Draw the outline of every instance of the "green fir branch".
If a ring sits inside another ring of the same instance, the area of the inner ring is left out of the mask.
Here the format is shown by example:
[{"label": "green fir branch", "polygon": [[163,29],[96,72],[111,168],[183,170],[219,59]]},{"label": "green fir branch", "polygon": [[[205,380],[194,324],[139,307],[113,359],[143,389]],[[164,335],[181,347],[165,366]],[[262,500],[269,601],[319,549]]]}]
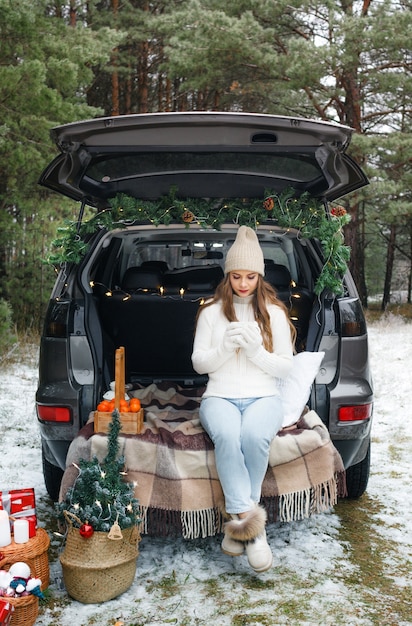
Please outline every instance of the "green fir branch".
[{"label": "green fir branch", "polygon": [[121,529],[129,528],[139,523],[139,504],[134,495],[134,484],[123,481],[125,458],[119,454],[119,437],[121,426],[119,413],[116,409],[112,415],[112,420],[109,426],[107,455],[101,463],[95,456],[90,460],[80,459],[78,464],[79,474],[73,486],[68,490],[64,500],[56,505],[56,511],[59,519],[64,520],[64,511],[68,511],[77,517],[81,523],[90,523],[96,531],[109,532],[114,523],[118,523]]},{"label": "green fir branch", "polygon": [[223,202],[216,200],[207,200],[202,198],[182,199],[177,198],[177,188],[172,188],[169,194],[153,201],[136,199],[121,193],[111,201],[111,206],[79,226],[77,222],[66,222],[64,227],[58,229],[56,238],[52,243],[53,252],[46,261],[57,267],[69,263],[79,263],[87,252],[89,247],[85,239],[100,229],[110,230],[138,223],[151,223],[156,227],[161,224],[168,225],[173,222],[183,223],[188,229],[193,222],[203,227],[219,230],[224,222],[248,226],[256,229],[261,223],[271,221],[280,228],[297,230],[299,237],[319,240],[323,248],[325,263],[315,286],[315,292],[318,296],[325,289],[339,296],[342,292],[342,277],[346,270],[346,265],[350,257],[350,249],[344,245],[342,227],[351,219],[342,207],[334,207],[328,214],[322,202],[306,193],[297,197],[293,188],[287,188],[279,194],[267,192],[263,201],[257,200],[230,199]]}]

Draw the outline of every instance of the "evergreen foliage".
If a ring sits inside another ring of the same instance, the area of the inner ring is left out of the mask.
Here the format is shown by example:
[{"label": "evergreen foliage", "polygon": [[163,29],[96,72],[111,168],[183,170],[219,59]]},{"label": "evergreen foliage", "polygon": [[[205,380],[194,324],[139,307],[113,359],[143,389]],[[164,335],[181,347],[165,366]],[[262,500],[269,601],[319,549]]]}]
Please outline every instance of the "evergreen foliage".
[{"label": "evergreen foliage", "polygon": [[[397,254],[411,264],[411,225],[410,170],[412,69],[410,46],[411,8],[409,0],[398,3],[369,1],[360,3],[313,0],[299,0],[291,4],[288,0],[234,0],[228,4],[215,0],[138,0],[118,4],[105,0],[79,0],[74,3],[21,0],[0,0],[0,246],[0,295],[12,304],[13,318],[19,329],[31,325],[39,327],[54,275],[39,261],[46,256],[57,225],[74,218],[72,206],[65,200],[37,187],[39,174],[55,152],[48,133],[52,126],[99,115],[191,110],[251,111],[338,121],[355,128],[350,154],[369,174],[372,186],[352,196],[345,205],[352,218],[345,230],[346,243],[351,246],[351,269],[367,303],[362,283],[365,252],[369,246],[380,256],[379,263],[385,264],[386,234],[395,224],[397,229]],[[365,257],[376,268],[376,254]]]},{"label": "evergreen foliage", "polygon": [[13,346],[17,339],[12,329],[12,311],[11,307],[9,303],[3,299],[0,299],[0,356],[4,354],[8,349]]},{"label": "evergreen foliage", "polygon": [[6,0],[0,0],[0,168],[0,293],[12,306],[14,323],[20,331],[32,327],[39,331],[54,277],[53,273],[41,261],[55,231],[55,226],[67,212],[68,203],[41,190],[37,183],[41,172],[55,151],[49,135],[50,129],[55,125],[94,116],[103,110],[88,106],[86,99],[87,87],[93,79],[93,68],[106,61],[119,35],[107,27],[97,33],[79,24],[76,29],[69,26],[57,13],[47,0],[10,2]]},{"label": "evergreen foliage", "polygon": [[188,229],[192,222],[198,223],[201,227],[219,229],[223,223],[232,223],[256,228],[260,223],[270,221],[282,228],[297,230],[300,237],[320,240],[324,251],[325,262],[315,287],[317,295],[325,289],[335,294],[342,294],[342,276],[346,270],[350,255],[350,249],[344,245],[342,227],[351,220],[344,208],[333,208],[327,213],[324,204],[306,193],[297,198],[293,189],[287,189],[279,194],[267,192],[263,200],[230,199],[218,204],[216,200],[209,200],[198,198],[179,199],[176,194],[178,190],[172,189],[169,195],[160,198],[156,201],[144,201],[124,195],[120,195],[111,201],[111,208],[98,214],[78,227],[76,222],[67,223],[65,227],[59,229],[58,238],[52,243],[56,251],[49,256],[48,261],[56,266],[66,263],[79,263],[87,251],[88,245],[84,238],[101,228],[109,230],[137,222],[149,222],[156,226],[163,224],[167,225],[173,222],[184,223]]},{"label": "evergreen foliage", "polygon": [[108,443],[108,452],[101,464],[96,456],[89,461],[83,459],[78,463],[79,474],[74,484],[68,491],[64,500],[56,505],[57,512],[60,519],[64,520],[64,511],[68,511],[77,517],[81,522],[91,524],[96,531],[108,532],[116,521],[122,530],[136,525],[139,521],[139,510],[138,501],[134,496],[134,485],[124,481],[124,457],[119,454],[119,435],[121,428],[119,412],[115,410],[112,415],[112,421],[109,426]]}]

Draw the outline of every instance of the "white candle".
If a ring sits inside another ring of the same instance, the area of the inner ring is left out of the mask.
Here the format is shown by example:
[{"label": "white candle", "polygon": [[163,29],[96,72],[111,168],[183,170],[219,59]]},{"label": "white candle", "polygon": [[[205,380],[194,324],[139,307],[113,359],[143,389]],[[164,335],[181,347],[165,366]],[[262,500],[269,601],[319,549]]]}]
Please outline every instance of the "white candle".
[{"label": "white candle", "polygon": [[28,520],[24,519],[19,519],[14,521],[14,539],[15,543],[25,543],[29,541],[29,525]]},{"label": "white candle", "polygon": [[0,547],[4,547],[11,544],[11,537],[9,517],[7,512],[3,510],[0,510]]}]

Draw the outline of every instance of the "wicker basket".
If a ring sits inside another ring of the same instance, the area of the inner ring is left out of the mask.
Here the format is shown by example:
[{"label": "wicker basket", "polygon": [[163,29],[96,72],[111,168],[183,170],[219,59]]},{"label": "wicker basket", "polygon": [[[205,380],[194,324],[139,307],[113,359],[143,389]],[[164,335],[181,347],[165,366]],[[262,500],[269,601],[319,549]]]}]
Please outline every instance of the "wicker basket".
[{"label": "wicker basket", "polygon": [[37,596],[31,595],[19,598],[7,598],[7,601],[15,607],[11,617],[10,626],[33,626],[35,623],[38,615],[39,607],[39,600]]},{"label": "wicker basket", "polygon": [[1,548],[2,560],[0,560],[0,569],[3,569],[3,563],[7,562],[11,564],[15,562],[22,561],[27,563],[29,561],[32,568],[32,573],[33,577],[40,578],[42,582],[41,586],[42,590],[46,589],[49,585],[50,581],[50,573],[48,555],[48,550],[50,543],[50,539],[46,531],[42,528],[38,528],[36,532],[36,536],[30,539],[27,543],[19,544],[13,541],[10,545]]},{"label": "wicker basket", "polygon": [[138,553],[138,544],[140,537],[137,526],[122,530],[122,539],[113,540],[108,538],[108,533],[96,531],[88,538],[83,538],[69,519],[66,542],[64,550],[60,557],[66,590],[71,597],[83,603],[98,603],[110,600],[125,592],[133,582],[136,571]]},{"label": "wicker basket", "polygon": [[[10,597],[7,597],[7,601],[14,606],[14,611],[12,614],[10,622],[10,626],[32,626],[35,624],[39,610],[39,600],[37,596],[31,594],[27,596],[14,598]],[[12,564],[21,560],[29,565],[32,577],[36,577],[34,571],[34,565],[32,560],[28,560],[27,557],[24,559],[3,559],[1,562],[1,569],[4,569],[8,571]]]}]

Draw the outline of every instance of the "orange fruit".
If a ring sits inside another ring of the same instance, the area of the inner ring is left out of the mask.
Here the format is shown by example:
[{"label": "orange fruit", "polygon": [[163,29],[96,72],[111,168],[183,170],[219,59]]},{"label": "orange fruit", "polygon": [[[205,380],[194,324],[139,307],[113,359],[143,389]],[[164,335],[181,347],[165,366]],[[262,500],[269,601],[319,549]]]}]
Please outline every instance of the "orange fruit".
[{"label": "orange fruit", "polygon": [[97,406],[97,410],[100,412],[105,412],[109,411],[109,402],[105,400],[102,400]]},{"label": "orange fruit", "polygon": [[129,412],[129,405],[128,401],[124,399],[120,399],[119,404],[119,408],[120,412]]},{"label": "orange fruit", "polygon": [[134,412],[138,412],[141,408],[141,403],[139,399],[137,398],[131,398],[130,402],[129,403],[130,411]]}]

